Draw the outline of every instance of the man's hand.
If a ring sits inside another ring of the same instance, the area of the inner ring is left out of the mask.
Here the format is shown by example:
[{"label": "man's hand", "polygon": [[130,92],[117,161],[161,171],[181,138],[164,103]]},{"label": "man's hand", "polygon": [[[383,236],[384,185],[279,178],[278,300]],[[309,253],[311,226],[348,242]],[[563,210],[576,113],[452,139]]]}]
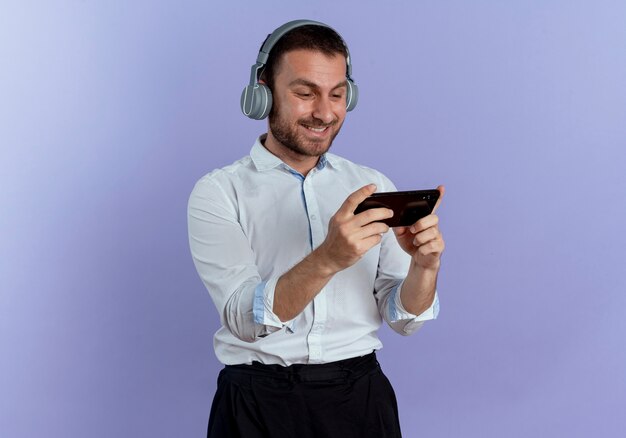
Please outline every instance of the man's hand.
[{"label": "man's hand", "polygon": [[354,211],[359,204],[376,191],[374,183],[361,188],[350,195],[330,220],[327,237],[317,250],[325,256],[327,269],[333,274],[349,267],[355,263],[370,249],[380,242],[383,234],[389,230],[388,226],[380,221],[393,216],[393,211],[386,208],[370,209],[355,215]]},{"label": "man's hand", "polygon": [[439,220],[437,215],[435,214],[442,200],[445,190],[444,186],[439,185],[437,188],[441,194],[431,214],[419,220],[409,227],[397,227],[393,229],[400,246],[412,257],[413,263],[424,269],[431,269],[437,270],[440,265],[440,258],[445,246],[443,238],[439,230],[438,225]]}]

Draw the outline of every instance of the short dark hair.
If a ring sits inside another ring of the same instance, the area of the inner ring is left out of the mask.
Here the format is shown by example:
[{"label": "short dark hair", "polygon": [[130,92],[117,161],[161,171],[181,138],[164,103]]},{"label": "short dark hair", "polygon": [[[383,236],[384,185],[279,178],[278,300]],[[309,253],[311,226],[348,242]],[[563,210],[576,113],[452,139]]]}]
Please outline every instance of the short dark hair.
[{"label": "short dark hair", "polygon": [[318,51],[330,57],[340,54],[347,58],[348,52],[342,38],[337,32],[330,28],[324,26],[314,25],[304,25],[291,30],[281,37],[276,43],[270,52],[266,65],[261,75],[261,79],[265,81],[268,86],[272,91],[276,72],[285,53],[296,50],[305,50]]}]

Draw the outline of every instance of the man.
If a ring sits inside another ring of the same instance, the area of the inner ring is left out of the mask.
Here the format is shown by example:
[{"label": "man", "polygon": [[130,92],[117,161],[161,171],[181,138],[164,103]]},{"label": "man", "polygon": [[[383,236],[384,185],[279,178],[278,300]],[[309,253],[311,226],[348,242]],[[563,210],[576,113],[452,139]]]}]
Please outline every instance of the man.
[{"label": "man", "polygon": [[[394,213],[384,207],[354,214],[356,206],[375,191],[395,191],[393,184],[380,173],[327,152],[345,120],[346,111],[354,107],[357,90],[351,79],[349,53],[339,34],[323,24],[303,21],[285,24],[266,39],[267,63],[262,50],[241,102],[245,114],[256,111],[256,119],[269,110],[269,131],[257,139],[249,155],[222,169],[215,170],[198,181],[189,200],[189,240],[194,263],[217,308],[222,326],[215,335],[215,353],[225,367],[221,372],[209,422],[208,437],[400,437],[400,429],[394,392],[375,358],[374,351],[383,347],[376,333],[383,319],[396,331],[406,336],[437,315],[436,281],[444,245],[435,213],[423,218],[410,227],[394,228],[395,236],[382,221]],[[271,91],[271,98],[262,104],[246,101],[255,90],[266,87]]]}]

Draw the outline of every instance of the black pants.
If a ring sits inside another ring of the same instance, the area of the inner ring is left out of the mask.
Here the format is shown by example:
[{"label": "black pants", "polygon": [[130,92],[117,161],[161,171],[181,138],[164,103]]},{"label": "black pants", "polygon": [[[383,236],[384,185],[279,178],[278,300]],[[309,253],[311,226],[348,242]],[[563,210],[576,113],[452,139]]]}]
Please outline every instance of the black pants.
[{"label": "black pants", "polygon": [[333,437],[350,438],[374,438],[401,437],[396,398],[392,387],[380,368],[374,353],[365,356],[321,365],[294,365],[287,367],[261,364],[226,366],[220,373],[210,416],[207,437],[212,438],[327,438]]}]

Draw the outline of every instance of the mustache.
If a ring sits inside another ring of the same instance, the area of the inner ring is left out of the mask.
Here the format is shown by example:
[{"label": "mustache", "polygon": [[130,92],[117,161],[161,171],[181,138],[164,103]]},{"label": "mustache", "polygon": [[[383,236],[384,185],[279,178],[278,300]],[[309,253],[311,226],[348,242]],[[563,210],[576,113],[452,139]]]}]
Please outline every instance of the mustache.
[{"label": "mustache", "polygon": [[338,119],[334,119],[333,121],[329,123],[325,123],[318,119],[312,118],[308,118],[310,119],[301,119],[300,118],[299,123],[310,127],[317,128],[324,128],[334,126],[338,123]]}]

